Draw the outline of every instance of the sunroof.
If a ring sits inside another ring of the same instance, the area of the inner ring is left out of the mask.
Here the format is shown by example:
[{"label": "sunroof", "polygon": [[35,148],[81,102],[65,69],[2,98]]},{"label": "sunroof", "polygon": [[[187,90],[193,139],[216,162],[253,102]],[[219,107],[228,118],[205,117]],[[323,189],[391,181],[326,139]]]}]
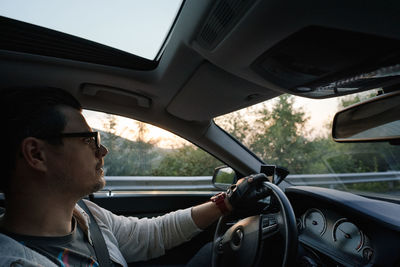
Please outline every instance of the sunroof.
[{"label": "sunroof", "polygon": [[77,36],[92,41],[125,51],[138,56],[151,60],[155,60],[161,49],[168,35],[182,4],[183,0],[120,0],[116,1],[102,0],[73,0],[65,1],[43,0],[28,1],[24,0],[0,0],[0,15]]}]

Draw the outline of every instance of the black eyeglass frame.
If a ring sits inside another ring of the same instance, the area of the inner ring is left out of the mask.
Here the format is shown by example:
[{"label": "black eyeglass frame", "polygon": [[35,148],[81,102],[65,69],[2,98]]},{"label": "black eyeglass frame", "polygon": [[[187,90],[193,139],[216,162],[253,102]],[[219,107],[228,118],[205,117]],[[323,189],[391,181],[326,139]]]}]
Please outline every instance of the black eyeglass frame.
[{"label": "black eyeglass frame", "polygon": [[42,139],[51,138],[55,138],[72,137],[83,137],[81,138],[90,137],[94,137],[95,139],[95,144],[97,149],[100,149],[101,146],[100,141],[100,133],[96,131],[94,132],[82,132],[66,133],[62,133],[55,135],[48,136],[42,137],[37,137],[40,138],[44,138]]}]

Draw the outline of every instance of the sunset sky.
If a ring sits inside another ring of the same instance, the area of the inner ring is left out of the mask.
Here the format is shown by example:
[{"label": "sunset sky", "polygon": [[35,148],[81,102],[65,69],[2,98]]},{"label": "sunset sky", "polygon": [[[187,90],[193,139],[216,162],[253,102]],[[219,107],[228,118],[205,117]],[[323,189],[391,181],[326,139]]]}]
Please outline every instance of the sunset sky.
[{"label": "sunset sky", "polygon": [[[330,99],[318,100],[295,97],[294,108],[302,108],[310,118],[306,130],[314,128],[314,134],[318,135],[327,133],[327,130],[322,126],[332,121],[334,115],[337,110],[339,101],[336,99]],[[144,139],[149,140],[158,141],[157,145],[164,148],[180,147],[183,144],[189,144],[185,140],[169,132],[157,127],[147,124],[148,133]],[[137,140],[137,122],[134,120],[117,116],[118,120],[117,133],[126,139]],[[104,122],[107,117],[105,114],[97,112],[85,110],[83,114],[87,120],[90,126],[96,129],[104,130]],[[242,118],[251,121],[251,115],[249,114],[247,118],[245,116]]]}]

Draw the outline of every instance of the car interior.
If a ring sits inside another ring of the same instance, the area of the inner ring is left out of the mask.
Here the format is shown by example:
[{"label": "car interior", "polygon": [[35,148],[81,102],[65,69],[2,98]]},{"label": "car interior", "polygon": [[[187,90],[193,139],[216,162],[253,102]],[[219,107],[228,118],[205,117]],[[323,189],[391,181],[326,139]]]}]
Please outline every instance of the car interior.
[{"label": "car interior", "polygon": [[[177,135],[214,156],[235,174],[227,185],[217,181],[224,169],[217,169],[213,175],[215,190],[221,191],[241,177],[262,172],[269,176],[271,193],[269,209],[263,214],[238,219],[226,216],[187,243],[168,251],[165,256],[146,262],[133,262],[129,266],[166,266],[183,265],[202,247],[209,242],[213,243],[213,266],[400,266],[400,193],[392,197],[367,196],[323,187],[293,185],[285,180],[287,173],[272,162],[265,162],[253,152],[216,123],[214,118],[287,94],[313,99],[334,98],[380,88],[378,98],[351,107],[336,115],[333,124],[333,139],[339,142],[385,142],[397,146],[400,139],[399,121],[400,61],[400,3],[396,1],[341,1],[217,0],[182,0],[179,4],[174,18],[155,56],[149,59],[97,42],[11,17],[5,10],[5,4],[0,4],[0,88],[47,86],[67,90],[79,100],[85,109],[118,115],[154,125]],[[92,201],[117,214],[129,216],[155,216],[208,201],[215,191],[147,191],[137,192],[99,192],[90,197]],[[381,128],[372,132],[367,130],[391,122],[391,133],[377,137],[377,132],[386,132]],[[243,229],[244,237],[238,234],[237,229]],[[120,25],[129,32],[129,25]]]}]

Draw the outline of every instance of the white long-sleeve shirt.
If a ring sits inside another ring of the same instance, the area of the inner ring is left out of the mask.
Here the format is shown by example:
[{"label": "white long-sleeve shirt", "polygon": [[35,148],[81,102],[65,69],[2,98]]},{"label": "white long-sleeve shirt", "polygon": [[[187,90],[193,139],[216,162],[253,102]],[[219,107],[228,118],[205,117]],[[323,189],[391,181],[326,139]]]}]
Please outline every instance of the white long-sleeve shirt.
[{"label": "white long-sleeve shirt", "polygon": [[[126,266],[128,262],[147,260],[153,258],[163,255],[165,251],[189,240],[201,231],[195,224],[191,215],[191,208],[184,209],[169,213],[165,215],[150,219],[146,218],[139,219],[135,217],[118,216],[92,202],[84,200],[98,224],[104,237],[111,259],[116,262]],[[77,205],[76,209],[86,218],[87,222],[90,220],[87,214]]]},{"label": "white long-sleeve shirt", "polygon": [[[92,202],[84,200],[100,228],[107,246],[111,260],[124,266],[129,262],[146,260],[160,256],[164,254],[166,250],[171,248],[191,239],[194,236],[201,231],[195,224],[191,216],[191,209],[178,210],[165,215],[150,219],[146,218],[139,219],[135,217],[118,216]],[[0,234],[0,264],[6,264],[17,263],[21,266],[57,266],[45,257],[5,235]],[[91,239],[88,229],[90,218],[80,206],[76,205],[74,212],[74,216],[83,229],[89,240]]]}]

